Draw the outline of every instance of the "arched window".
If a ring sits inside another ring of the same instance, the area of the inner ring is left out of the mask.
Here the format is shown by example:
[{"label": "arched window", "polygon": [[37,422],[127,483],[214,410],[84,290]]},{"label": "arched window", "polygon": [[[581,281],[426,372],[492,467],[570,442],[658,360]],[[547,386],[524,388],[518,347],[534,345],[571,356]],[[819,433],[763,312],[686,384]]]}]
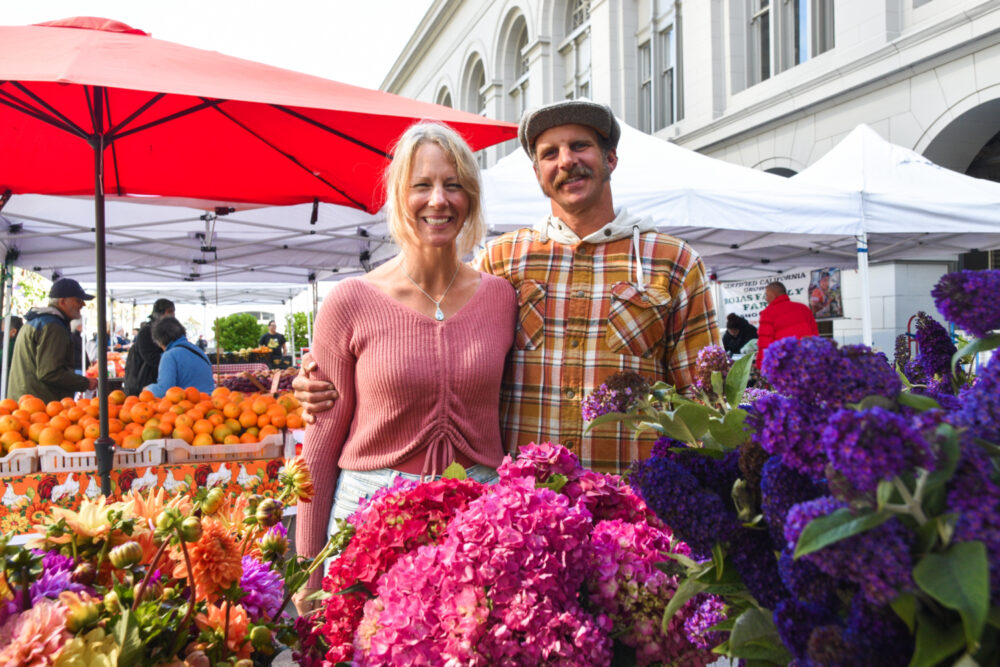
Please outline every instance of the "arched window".
[{"label": "arched window", "polygon": [[451,108],[453,108],[453,103],[451,94],[447,87],[443,87],[439,92],[436,99],[437,104]]},{"label": "arched window", "polygon": [[464,98],[464,104],[465,110],[482,115],[486,115],[486,99],[483,91],[486,82],[485,71],[482,60],[476,57],[469,67],[466,79]]},{"label": "arched window", "polygon": [[564,84],[564,97],[571,99],[590,96],[591,58],[590,29],[590,0],[570,0],[567,5],[566,25],[567,37],[559,46],[559,52],[563,58],[566,77]]},{"label": "arched window", "polygon": [[529,74],[528,59],[524,52],[528,44],[528,32],[524,17],[517,17],[510,31],[508,43],[505,52],[505,77],[507,81],[508,109],[509,119],[516,122],[528,107],[528,96]]}]

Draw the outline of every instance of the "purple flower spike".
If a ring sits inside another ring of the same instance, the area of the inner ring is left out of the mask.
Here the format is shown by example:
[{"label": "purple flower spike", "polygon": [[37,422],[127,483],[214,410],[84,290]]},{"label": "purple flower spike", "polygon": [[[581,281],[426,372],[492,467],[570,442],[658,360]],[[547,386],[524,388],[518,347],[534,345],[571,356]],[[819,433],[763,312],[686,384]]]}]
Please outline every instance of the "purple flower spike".
[{"label": "purple flower spike", "polygon": [[936,307],[949,322],[977,337],[983,337],[993,330],[1000,328],[1000,310],[997,306],[997,295],[1000,291],[1000,270],[991,270],[975,271],[968,270],[948,274],[942,277],[931,293],[934,299]]}]

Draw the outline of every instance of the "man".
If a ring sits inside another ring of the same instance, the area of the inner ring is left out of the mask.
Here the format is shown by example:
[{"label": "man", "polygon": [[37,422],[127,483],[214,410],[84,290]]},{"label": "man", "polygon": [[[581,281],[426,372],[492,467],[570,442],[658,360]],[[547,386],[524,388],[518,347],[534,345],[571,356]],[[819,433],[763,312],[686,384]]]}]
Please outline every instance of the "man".
[{"label": "man", "polygon": [[[17,336],[23,325],[23,321],[20,317],[12,315],[9,319],[9,327],[10,331],[9,336],[4,336],[0,330],[0,339],[6,338],[7,342],[7,373],[8,377],[13,361],[13,354]],[[7,376],[4,376],[3,381],[6,383]]]},{"label": "man", "polygon": [[9,393],[11,397],[17,399],[26,394],[31,394],[47,402],[56,401],[73,396],[76,392],[95,389],[97,385],[97,379],[84,377],[75,373],[73,347],[71,338],[70,321],[79,318],[86,301],[95,298],[85,293],[77,281],[69,278],[61,278],[53,283],[49,293],[48,307],[32,308],[25,317],[26,322],[15,344],[9,381]]},{"label": "man", "polygon": [[137,395],[148,385],[155,383],[158,377],[159,364],[163,351],[153,340],[151,330],[152,324],[161,317],[173,317],[175,313],[175,307],[173,302],[165,298],[160,298],[155,301],[148,321],[141,326],[129,351],[126,359],[125,374],[123,389],[127,395]]},{"label": "man", "polygon": [[787,294],[786,287],[780,282],[772,282],[765,287],[765,299],[768,305],[761,313],[758,329],[758,351],[755,363],[758,369],[761,368],[765,351],[770,344],[777,340],[788,337],[802,338],[819,335],[818,327],[810,307],[805,304],[791,301]]},{"label": "man", "polygon": [[[533,162],[536,178],[551,204],[551,214],[533,228],[508,233],[489,243],[473,265],[480,270],[507,278],[519,294],[519,324],[501,392],[501,423],[508,452],[531,442],[557,441],[576,453],[584,466],[603,472],[621,473],[634,460],[648,457],[654,438],[648,434],[637,441],[626,428],[607,424],[585,434],[580,401],[618,371],[635,371],[650,381],[665,380],[683,390],[692,384],[697,351],[719,340],[706,272],[698,255],[682,241],[657,232],[651,219],[640,219],[613,207],[610,177],[618,162],[616,150],[621,130],[609,107],[584,100],[570,100],[528,111],[521,120],[518,139]],[[328,408],[336,394],[320,391],[327,387],[300,374],[293,385],[312,412]]]},{"label": "man", "polygon": [[285,351],[286,339],[282,334],[278,333],[276,323],[273,319],[268,322],[268,332],[261,336],[258,345],[268,347],[271,352],[271,363],[272,367],[281,360]]},{"label": "man", "polygon": [[206,352],[208,347],[208,343],[206,339],[205,339],[203,335],[199,335],[198,339],[196,343],[197,347],[203,352]]}]

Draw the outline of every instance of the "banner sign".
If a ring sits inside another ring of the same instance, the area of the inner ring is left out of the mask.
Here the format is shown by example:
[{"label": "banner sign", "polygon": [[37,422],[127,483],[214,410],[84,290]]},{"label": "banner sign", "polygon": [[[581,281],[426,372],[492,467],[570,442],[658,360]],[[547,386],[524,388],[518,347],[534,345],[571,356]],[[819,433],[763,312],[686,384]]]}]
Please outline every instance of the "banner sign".
[{"label": "banner sign", "polygon": [[767,305],[764,293],[766,286],[773,281],[784,283],[790,300],[809,304],[809,294],[810,272],[803,270],[790,272],[751,280],[729,281],[720,281],[722,308],[723,316],[733,312],[746,319],[750,324],[757,326],[759,322],[759,314]]},{"label": "banner sign", "polygon": [[817,321],[822,319],[843,318],[843,303],[841,289],[841,272],[839,268],[825,268],[811,271],[809,289],[809,304]]}]

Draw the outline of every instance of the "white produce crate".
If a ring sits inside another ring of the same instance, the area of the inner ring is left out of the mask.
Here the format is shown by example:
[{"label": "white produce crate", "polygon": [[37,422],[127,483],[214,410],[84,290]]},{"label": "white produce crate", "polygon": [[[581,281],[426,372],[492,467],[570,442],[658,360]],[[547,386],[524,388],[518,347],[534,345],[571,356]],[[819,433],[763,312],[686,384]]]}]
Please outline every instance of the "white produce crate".
[{"label": "white produce crate", "polygon": [[37,447],[15,449],[0,459],[0,477],[25,475],[37,472],[39,463]]},{"label": "white produce crate", "polygon": [[[95,471],[97,467],[97,456],[95,452],[67,452],[58,446],[37,446],[41,472],[76,472]],[[136,468],[155,466],[164,463],[165,457],[165,451],[161,441],[151,440],[144,443],[135,449],[115,448],[113,465],[113,469]]]},{"label": "white produce crate", "polygon": [[219,444],[200,446],[193,446],[180,439],[170,439],[163,441],[165,444],[168,463],[193,463],[250,460],[271,459],[284,457],[285,445],[284,436],[280,433],[264,437],[259,443]]}]

